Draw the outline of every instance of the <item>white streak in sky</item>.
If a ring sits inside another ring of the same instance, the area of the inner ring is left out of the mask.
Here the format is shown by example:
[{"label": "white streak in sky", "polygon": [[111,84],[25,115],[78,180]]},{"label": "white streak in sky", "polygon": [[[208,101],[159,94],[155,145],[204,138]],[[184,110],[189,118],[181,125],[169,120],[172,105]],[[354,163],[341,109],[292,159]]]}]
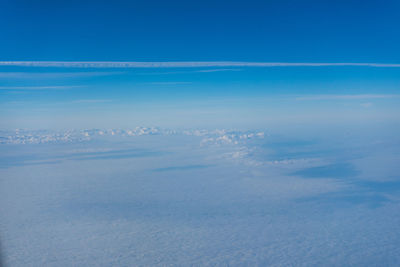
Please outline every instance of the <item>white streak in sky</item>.
[{"label": "white streak in sky", "polygon": [[[88,72],[44,72],[46,73],[40,72],[0,72],[0,78],[5,78],[10,79],[8,78],[17,79],[26,79],[26,78],[30,79],[53,78],[58,78],[91,77],[100,76],[119,75],[127,73],[124,71],[114,71],[104,72],[90,71]],[[1,62],[0,61],[0,66],[2,66]]]},{"label": "white streak in sky", "polygon": [[124,62],[114,61],[0,61],[0,66],[11,66],[34,67],[47,67],[70,68],[188,68],[211,67],[323,67],[328,66],[339,67],[343,66],[364,67],[400,68],[400,64],[372,63],[313,63],[305,62],[301,63],[285,62],[245,62],[223,61],[217,61],[199,62],[195,61],[191,62],[138,62],[128,61]]},{"label": "white streak in sky", "polygon": [[204,73],[219,72],[232,71],[241,71],[241,69],[207,69],[205,70],[199,70],[195,72],[199,72]]},{"label": "white streak in sky", "polygon": [[296,100],[348,100],[367,99],[376,99],[391,98],[395,98],[400,97],[400,95],[390,94],[359,94],[357,95],[313,95],[301,97],[296,98]]},{"label": "white streak in sky", "polygon": [[75,100],[71,102],[73,103],[103,103],[112,102],[112,100],[108,99],[78,99],[80,100]]},{"label": "white streak in sky", "polygon": [[0,90],[11,90],[9,91],[16,90],[63,90],[75,88],[81,88],[86,86],[0,86]]},{"label": "white streak in sky", "polygon": [[178,82],[151,82],[147,84],[158,85],[185,85],[192,84],[192,82],[180,82],[176,81]]}]

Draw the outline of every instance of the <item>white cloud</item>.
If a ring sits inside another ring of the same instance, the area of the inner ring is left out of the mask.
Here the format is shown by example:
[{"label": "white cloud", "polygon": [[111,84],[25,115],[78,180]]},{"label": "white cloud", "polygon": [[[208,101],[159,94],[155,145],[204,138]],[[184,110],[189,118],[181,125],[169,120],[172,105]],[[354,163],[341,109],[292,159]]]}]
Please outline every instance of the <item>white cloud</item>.
[{"label": "white cloud", "polygon": [[68,86],[0,86],[0,90],[62,90],[76,88],[81,88],[86,86],[70,85],[66,85]]},{"label": "white cloud", "polygon": [[241,71],[244,69],[236,68],[212,68],[212,69],[188,70],[168,71],[156,72],[136,73],[134,74],[141,75],[162,75],[179,74],[198,73],[203,73],[222,72],[237,71]]},{"label": "white cloud", "polygon": [[301,97],[297,97],[296,100],[345,100],[370,99],[374,99],[391,98],[395,98],[400,97],[400,95],[390,94],[359,94],[357,95],[312,95]]},{"label": "white cloud", "polygon": [[151,82],[147,84],[160,85],[183,85],[192,84],[192,82],[182,82],[176,81],[173,81],[169,82]]},{"label": "white cloud", "polygon": [[110,102],[113,100],[107,99],[82,99],[78,100],[72,101],[72,103],[103,103]]},{"label": "white cloud", "polygon": [[[0,78],[8,78],[6,79],[14,78],[19,79],[23,78],[26,79],[49,78],[63,78],[86,77],[100,76],[117,75],[124,74],[127,72],[121,71],[112,71],[100,72],[92,71],[89,71],[85,72],[0,72]],[[0,61],[0,66],[3,65]]]},{"label": "white cloud", "polygon": [[240,71],[243,69],[206,69],[204,70],[199,70],[195,72],[198,72],[203,73],[218,72],[233,71]]},{"label": "white cloud", "polygon": [[372,104],[374,103],[368,102],[364,103],[359,104],[363,107],[368,108],[374,105]]},{"label": "white cloud", "polygon": [[218,61],[213,61],[201,62],[197,61],[185,62],[149,62],[119,61],[0,61],[0,66],[13,66],[36,67],[55,67],[70,68],[68,67],[77,68],[183,68],[206,67],[312,67],[335,66],[384,67],[396,68],[400,67],[400,64],[372,63],[351,63],[347,62],[337,63],[325,62],[321,63],[309,62],[252,62]]}]

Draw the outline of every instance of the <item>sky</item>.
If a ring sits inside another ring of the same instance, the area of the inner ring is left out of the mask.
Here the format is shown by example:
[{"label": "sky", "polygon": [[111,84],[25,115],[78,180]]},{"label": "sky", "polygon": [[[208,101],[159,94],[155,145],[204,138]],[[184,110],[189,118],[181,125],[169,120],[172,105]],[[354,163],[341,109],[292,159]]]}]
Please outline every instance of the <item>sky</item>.
[{"label": "sky", "polygon": [[400,39],[398,11],[400,7],[399,1],[321,1],[140,1],[6,1],[0,2],[0,115],[2,128],[128,127],[132,125],[156,125],[178,127],[261,127],[279,123],[343,121],[384,121],[389,123],[398,119],[400,72],[398,45]]}]

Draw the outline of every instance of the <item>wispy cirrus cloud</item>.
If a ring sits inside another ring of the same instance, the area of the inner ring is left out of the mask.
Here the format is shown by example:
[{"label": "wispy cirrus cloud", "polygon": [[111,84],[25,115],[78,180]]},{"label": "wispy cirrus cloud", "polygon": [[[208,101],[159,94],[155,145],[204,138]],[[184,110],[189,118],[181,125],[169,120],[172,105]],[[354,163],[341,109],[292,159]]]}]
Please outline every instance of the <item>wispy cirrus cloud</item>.
[{"label": "wispy cirrus cloud", "polygon": [[10,66],[33,67],[46,67],[69,68],[186,68],[209,67],[319,67],[332,66],[341,67],[345,66],[362,67],[375,67],[396,68],[400,68],[400,64],[384,63],[368,63],[346,62],[333,63],[331,62],[324,62],[320,63],[316,62],[249,62],[227,61],[198,61],[176,62],[171,61],[169,62],[147,62],[125,61],[0,61],[0,66]]},{"label": "wispy cirrus cloud", "polygon": [[[108,71],[102,72],[92,71],[89,71],[85,72],[0,72],[0,78],[14,79],[28,79],[59,78],[70,78],[91,77],[101,76],[118,75],[127,73],[124,71]],[[0,65],[1,67],[1,62]]]},{"label": "wispy cirrus cloud", "polygon": [[94,103],[103,103],[112,102],[112,100],[110,99],[77,99],[79,100],[75,100],[70,103],[81,103],[85,104]]},{"label": "wispy cirrus cloud", "polygon": [[361,103],[360,105],[365,108],[368,108],[373,106],[373,103],[369,102],[365,102],[367,103]]},{"label": "wispy cirrus cloud", "polygon": [[137,73],[135,74],[144,75],[162,75],[179,74],[183,74],[202,73],[207,73],[222,72],[241,71],[244,69],[236,68],[220,68],[216,67],[218,68],[199,69],[186,70],[168,71],[159,71],[155,72]]},{"label": "wispy cirrus cloud", "polygon": [[222,69],[219,68],[215,69],[206,69],[194,71],[196,72],[205,73],[220,72],[237,71],[242,71],[242,69],[232,68],[224,68]]},{"label": "wispy cirrus cloud", "polygon": [[64,90],[76,88],[82,88],[87,86],[75,85],[66,85],[64,86],[0,86],[0,90],[5,90],[12,91],[16,90],[20,91],[27,90],[34,90],[32,91],[39,90]]},{"label": "wispy cirrus cloud", "polygon": [[171,82],[150,82],[146,84],[159,85],[185,85],[192,84],[192,82],[175,81],[174,81],[169,81]]},{"label": "wispy cirrus cloud", "polygon": [[400,97],[400,95],[392,94],[354,94],[352,95],[310,95],[301,97],[297,97],[296,100],[354,100],[361,99],[359,100],[366,99],[375,99],[392,98],[396,98]]}]

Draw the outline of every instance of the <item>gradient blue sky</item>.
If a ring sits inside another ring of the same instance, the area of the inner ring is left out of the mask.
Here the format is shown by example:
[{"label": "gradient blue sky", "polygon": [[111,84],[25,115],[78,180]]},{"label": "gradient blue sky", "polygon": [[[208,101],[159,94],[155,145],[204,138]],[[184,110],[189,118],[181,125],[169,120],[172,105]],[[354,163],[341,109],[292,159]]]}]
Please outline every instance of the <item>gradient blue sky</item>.
[{"label": "gradient blue sky", "polygon": [[[399,118],[400,54],[398,50],[400,39],[400,1],[130,1],[34,1],[17,1],[0,2],[0,119],[2,128],[119,127],[142,125],[155,125],[177,127],[267,127],[273,123],[342,122],[381,122],[398,124]],[[301,66],[252,66],[248,64],[203,65],[177,66],[174,62],[262,62],[307,63]],[[169,67],[144,68],[139,64],[133,63],[127,67],[115,66],[118,61],[137,62],[168,62]],[[107,61],[108,65],[61,64],[50,67],[40,61],[94,62]],[[379,63],[384,65],[377,66],[335,66],[334,63]],[[333,63],[326,66],[309,65],[309,63]],[[27,61],[26,66],[20,66],[19,61]]]}]

